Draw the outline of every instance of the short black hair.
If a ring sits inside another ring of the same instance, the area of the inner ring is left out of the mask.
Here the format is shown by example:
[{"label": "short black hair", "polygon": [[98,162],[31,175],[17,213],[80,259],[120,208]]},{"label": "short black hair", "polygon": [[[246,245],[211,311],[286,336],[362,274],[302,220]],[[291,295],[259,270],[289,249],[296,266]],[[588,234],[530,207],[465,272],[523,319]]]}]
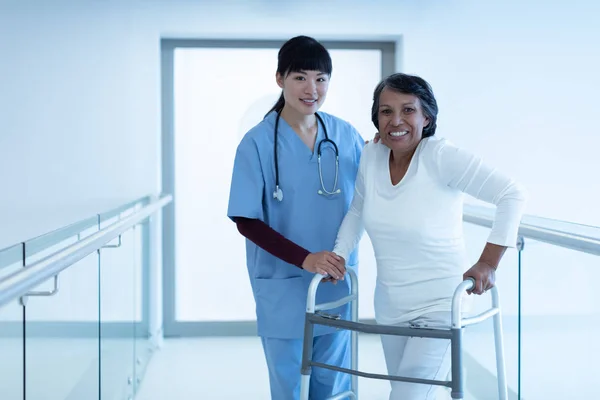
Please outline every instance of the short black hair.
[{"label": "short black hair", "polygon": [[429,119],[429,123],[423,130],[422,136],[423,138],[435,135],[438,110],[438,106],[432,89],[429,83],[418,76],[401,73],[395,73],[383,79],[377,86],[374,91],[372,109],[371,113],[372,121],[376,128],[379,129],[378,122],[378,115],[380,96],[382,92],[385,88],[401,93],[414,95],[418,97],[421,103],[424,114]]},{"label": "short black hair", "polygon": [[[315,38],[300,35],[292,38],[283,44],[278,53],[278,63],[277,72],[284,77],[291,72],[299,72],[306,70],[319,71],[331,76],[332,72],[332,61],[328,50],[319,42]],[[283,92],[276,103],[267,114],[273,111],[281,112],[285,104]]]}]

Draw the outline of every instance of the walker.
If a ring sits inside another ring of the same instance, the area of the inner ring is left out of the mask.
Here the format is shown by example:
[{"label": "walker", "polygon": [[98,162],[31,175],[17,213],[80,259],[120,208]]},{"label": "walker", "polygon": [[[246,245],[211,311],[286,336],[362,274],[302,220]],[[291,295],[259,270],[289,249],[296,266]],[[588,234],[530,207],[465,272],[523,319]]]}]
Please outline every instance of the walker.
[{"label": "walker", "polygon": [[[491,288],[492,308],[474,317],[461,318],[462,294],[474,286],[475,281],[471,278],[460,283],[454,293],[451,311],[451,329],[431,329],[358,323],[358,282],[356,272],[348,268],[351,286],[351,294],[337,301],[315,305],[316,292],[319,284],[325,276],[318,274],[312,279],[308,292],[303,348],[301,376],[301,393],[300,400],[308,400],[311,370],[313,366],[351,374],[351,390],[340,393],[328,398],[327,400],[358,399],[358,376],[373,379],[380,379],[450,387],[452,399],[463,399],[465,382],[462,361],[462,350],[463,330],[467,326],[479,323],[493,316],[496,362],[499,400],[508,400],[503,343],[501,315],[498,292],[496,287]],[[370,373],[358,371],[358,332],[366,333],[444,339],[449,339],[451,343],[451,381],[433,380]],[[313,324],[329,326],[351,331],[351,369],[344,368],[312,361]],[[342,306],[350,301],[352,320],[348,321],[322,312]]]}]

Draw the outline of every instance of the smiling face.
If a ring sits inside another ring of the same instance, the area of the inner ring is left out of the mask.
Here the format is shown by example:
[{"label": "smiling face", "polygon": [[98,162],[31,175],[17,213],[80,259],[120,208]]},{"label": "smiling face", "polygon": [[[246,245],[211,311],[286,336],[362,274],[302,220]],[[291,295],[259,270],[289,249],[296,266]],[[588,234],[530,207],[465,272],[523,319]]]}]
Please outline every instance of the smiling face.
[{"label": "smiling face", "polygon": [[392,90],[388,88],[384,88],[379,97],[379,107],[377,117],[380,137],[382,142],[394,152],[406,153],[413,152],[423,137],[423,129],[428,126],[429,120],[425,115],[419,98],[415,95],[407,94]]},{"label": "smiling face", "polygon": [[324,102],[327,94],[329,82],[329,75],[323,72],[308,70],[303,70],[298,72],[290,72],[284,77],[279,73],[277,73],[277,83],[282,88],[286,107],[290,107],[297,113],[301,115],[311,115],[318,111]]}]

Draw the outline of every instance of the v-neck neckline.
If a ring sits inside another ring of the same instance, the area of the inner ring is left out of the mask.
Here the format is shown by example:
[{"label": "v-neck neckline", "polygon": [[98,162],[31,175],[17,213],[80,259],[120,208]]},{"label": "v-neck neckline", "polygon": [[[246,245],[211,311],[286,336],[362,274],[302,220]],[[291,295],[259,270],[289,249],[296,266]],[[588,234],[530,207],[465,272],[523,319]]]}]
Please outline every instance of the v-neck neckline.
[{"label": "v-neck neckline", "polygon": [[[280,127],[283,120],[286,130],[295,137],[293,140],[297,140],[302,147],[302,151],[310,155],[310,160],[313,161],[317,159],[318,145],[321,139],[320,136],[323,129],[320,124],[317,117],[316,121],[317,125],[317,130],[312,151],[309,147],[296,132],[291,126],[284,118],[280,117]],[[281,131],[278,133],[281,134]]]},{"label": "v-neck neckline", "polygon": [[385,163],[387,173],[386,175],[386,181],[389,186],[393,188],[397,188],[402,186],[408,178],[409,174],[412,172],[414,163],[416,162],[415,159],[418,155],[419,148],[423,140],[421,140],[417,146],[412,156],[406,171],[398,183],[394,184],[392,180],[392,171],[390,163],[390,159],[392,154],[392,150],[386,146],[387,148],[386,156],[384,161]]}]

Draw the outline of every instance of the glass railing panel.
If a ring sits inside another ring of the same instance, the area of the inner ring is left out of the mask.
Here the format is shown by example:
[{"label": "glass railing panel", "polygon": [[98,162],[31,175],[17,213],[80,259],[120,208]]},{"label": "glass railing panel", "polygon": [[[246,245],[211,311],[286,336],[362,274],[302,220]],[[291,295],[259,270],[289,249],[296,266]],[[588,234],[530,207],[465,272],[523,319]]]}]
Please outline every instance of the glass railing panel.
[{"label": "glass railing panel", "polygon": [[18,300],[16,300],[0,308],[0,377],[0,399],[23,399],[24,379],[24,371],[23,346],[24,342],[23,331],[23,309]]},{"label": "glass railing panel", "polygon": [[147,248],[148,244],[148,233],[149,226],[146,219],[146,223],[135,226],[133,239],[134,251],[134,274],[135,278],[134,293],[135,313],[134,317],[135,327],[135,357],[136,361],[135,376],[135,392],[138,392],[148,364],[154,350],[154,345],[151,341],[149,326],[148,293],[144,293],[148,288],[148,275],[149,269]]},{"label": "glass railing panel", "polygon": [[[135,370],[134,319],[135,315],[134,288],[135,284],[133,230],[131,229],[106,245],[101,251],[100,259],[101,325],[101,353],[102,357],[101,372],[101,387],[103,399],[123,399],[134,398]],[[125,211],[116,216],[108,218],[100,217],[100,227],[104,228],[129,215],[131,211]]]},{"label": "glass railing panel", "polygon": [[599,397],[597,382],[598,361],[600,357],[600,345],[598,341],[598,332],[600,332],[600,292],[596,286],[600,280],[600,257],[529,239],[526,238],[522,258],[521,395],[523,399],[594,399]]},{"label": "glass railing panel", "polygon": [[[0,307],[0,377],[0,399],[23,399],[24,379],[24,361],[23,357],[24,353],[23,348],[24,343],[23,308],[18,299]],[[0,251],[0,280],[10,274],[22,268],[22,261],[15,261],[22,258],[22,245],[18,245],[11,248]]]},{"label": "glass railing panel", "polygon": [[[94,252],[63,271],[58,277],[58,291],[52,296],[28,296],[26,306],[25,342],[26,346],[26,395],[28,400],[69,400],[98,398],[99,386],[98,381],[99,369],[99,263],[98,254]],[[79,236],[71,237],[32,255],[26,248],[26,263],[31,264],[87,235],[97,232],[97,227],[81,231]],[[33,290],[37,292],[51,292],[55,289],[54,280],[50,279]],[[39,249],[33,240],[30,248]]]},{"label": "glass railing panel", "polygon": [[[509,248],[505,253],[496,273],[496,285],[499,292],[501,304],[505,353],[506,374],[509,391],[509,399],[515,399],[517,395],[519,377],[518,346],[518,298],[519,257],[517,248]],[[498,391],[497,386],[496,357],[494,349],[494,335],[492,318],[481,323],[467,327],[465,331],[464,342],[464,356],[467,390],[473,399],[496,399]],[[466,245],[469,261],[469,267],[477,262],[486,243],[490,232],[489,228],[464,223],[464,230]],[[491,307],[491,294],[489,292],[481,296],[471,295],[466,296],[466,305],[470,315],[479,314]]]}]

